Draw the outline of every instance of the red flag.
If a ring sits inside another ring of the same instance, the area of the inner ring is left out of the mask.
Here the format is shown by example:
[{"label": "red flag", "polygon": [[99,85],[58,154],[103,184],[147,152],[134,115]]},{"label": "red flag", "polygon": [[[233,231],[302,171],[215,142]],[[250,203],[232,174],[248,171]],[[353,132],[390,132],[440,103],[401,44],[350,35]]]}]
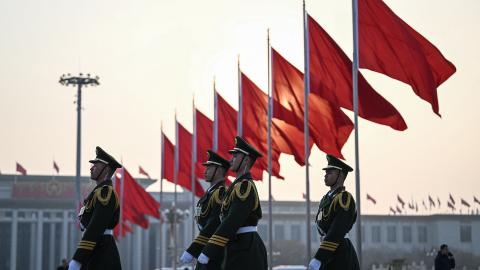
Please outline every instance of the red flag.
[{"label": "red flag", "polygon": [[455,201],[452,195],[450,194],[449,193],[449,198],[453,205],[455,204]]},{"label": "red flag", "polygon": [[[160,204],[147,192],[136,181],[127,170],[123,168],[124,169],[118,170],[121,173],[115,174],[115,188],[118,195],[121,196],[121,185],[123,184],[123,197],[119,198],[122,212],[122,219],[120,223],[123,228],[124,234],[130,229],[126,221],[136,224],[144,228],[148,228],[149,224],[148,220],[145,215],[149,215],[156,218],[160,218],[160,214],[159,210]],[[123,177],[120,176],[123,172]],[[120,183],[122,179],[123,183]]]},{"label": "red flag", "polygon": [[[403,213],[402,212],[401,209],[397,206],[396,205],[396,209],[399,214]],[[402,207],[403,207],[403,206],[402,205]]]},{"label": "red flag", "polygon": [[449,201],[448,200],[447,205],[448,207],[452,209],[452,211],[456,209],[455,208],[453,204]]},{"label": "red flag", "polygon": [[[267,131],[268,117],[268,96],[244,74],[241,72],[242,97],[243,102],[242,106],[243,112],[243,124],[244,136],[250,139],[249,141],[256,144],[256,146],[265,152],[268,150],[267,143],[268,129]],[[277,159],[272,162],[272,167],[280,166],[278,162],[279,153],[283,153],[293,155],[297,163],[302,166],[305,164],[304,152],[303,133],[297,128],[279,119],[272,119],[271,133],[273,154]],[[312,145],[312,141],[310,139],[310,149]]]},{"label": "red flag", "polygon": [[[195,166],[195,174],[197,178],[204,179],[204,170],[201,164],[207,160],[208,158],[207,154],[207,150],[212,149],[213,139],[212,140],[213,130],[213,121],[211,120],[205,115],[200,111],[197,108],[195,112],[196,120],[196,130],[197,134],[196,139],[196,160],[197,162]],[[228,158],[228,155],[223,157]]]},{"label": "red flag", "polygon": [[476,203],[480,204],[480,200],[478,200],[474,195],[474,203]]},{"label": "red flag", "polygon": [[367,200],[369,200],[374,204],[376,204],[376,200],[371,196],[367,193]]},{"label": "red flag", "polygon": [[[312,17],[308,16],[309,47],[310,67],[310,87],[311,93],[317,94],[336,105],[353,111],[352,72],[352,62],[348,57],[336,43],[328,34]],[[358,82],[358,90],[359,116],[376,123],[389,126],[394,129],[399,130],[404,130],[408,127],[399,112],[384,98],[373,89],[359,71]]]},{"label": "red flag", "polygon": [[163,147],[164,156],[162,161],[163,175],[164,179],[165,179],[173,183],[174,181],[174,145],[162,131],[161,137],[162,136],[163,143],[162,147]]},{"label": "red flag", "polygon": [[456,71],[455,66],[445,58],[437,48],[400,18],[381,0],[364,0],[358,2],[359,8],[359,41],[360,67],[381,73],[410,85],[418,96],[431,104],[434,112],[440,116],[436,89]]},{"label": "red flag", "polygon": [[[191,191],[192,191],[192,185],[191,181],[192,169],[191,165],[192,163],[192,134],[182,125],[177,122],[178,128],[178,139],[179,167],[177,184]],[[199,197],[203,196],[204,192],[203,188],[195,177],[195,195]]]},{"label": "red flag", "polygon": [[[283,120],[288,123],[295,126],[303,132],[304,128],[304,77],[302,73],[285,59],[276,51],[272,47],[272,73],[273,95],[273,117]],[[340,108],[333,106],[326,100],[317,95],[309,95],[309,129],[311,137],[317,146],[324,152],[342,158],[341,149],[348,138],[353,128],[353,124]]]},{"label": "red flag", "polygon": [[[237,129],[237,112],[217,91],[218,105],[218,117],[219,121],[218,130],[218,152],[222,155],[226,157],[231,156],[228,151],[234,148],[234,139],[236,135]],[[250,171],[254,180],[263,180],[263,170],[266,170],[266,158],[259,158],[254,165]],[[277,167],[272,163],[272,174],[280,178],[279,171],[279,163]],[[257,149],[262,152],[265,153],[262,149]],[[251,144],[250,139],[246,140]],[[272,160],[276,160],[273,157]],[[257,145],[253,145],[257,147]]]},{"label": "red flag", "polygon": [[402,208],[404,208],[405,203],[402,198],[398,195],[397,194],[397,199],[400,204],[402,205]]},{"label": "red flag", "polygon": [[147,172],[140,166],[139,167],[139,174],[145,175],[146,176],[150,179],[151,178]]},{"label": "red flag", "polygon": [[461,204],[467,207],[470,207],[470,205],[467,201],[462,198],[461,200]]},{"label": "red flag", "polygon": [[391,206],[389,210],[394,214],[396,214],[395,208],[394,210]]},{"label": "red flag", "polygon": [[430,207],[433,205],[435,208],[435,203],[433,199],[430,195],[428,195],[429,203],[430,203]]},{"label": "red flag", "polygon": [[423,199],[422,203],[426,211],[428,209],[424,200]]},{"label": "red flag", "polygon": [[217,92],[217,101],[218,106],[217,110],[218,114],[218,145],[218,153],[222,156],[226,157],[230,156],[229,150],[233,149],[235,141],[234,139],[237,133],[237,113],[233,107],[229,105],[227,101]]},{"label": "red flag", "polygon": [[26,169],[20,164],[17,161],[16,166],[16,171],[23,175],[26,175],[27,173]]},{"label": "red flag", "polygon": [[303,193],[302,194],[303,199],[306,199],[306,195],[307,194]]},{"label": "red flag", "polygon": [[442,206],[441,205],[441,203],[439,197],[437,196],[438,207]]},{"label": "red flag", "polygon": [[55,161],[53,161],[53,166],[54,170],[57,172],[58,175],[59,171],[59,167]]}]

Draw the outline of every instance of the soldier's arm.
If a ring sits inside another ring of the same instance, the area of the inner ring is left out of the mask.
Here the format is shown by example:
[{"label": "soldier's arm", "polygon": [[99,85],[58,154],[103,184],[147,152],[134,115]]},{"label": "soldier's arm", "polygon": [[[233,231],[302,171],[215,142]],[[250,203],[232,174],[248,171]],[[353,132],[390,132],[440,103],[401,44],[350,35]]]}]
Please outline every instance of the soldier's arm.
[{"label": "soldier's arm", "polygon": [[187,252],[194,256],[194,257],[198,257],[210,238],[217,228],[221,222],[220,221],[220,213],[222,201],[223,194],[225,189],[224,187],[220,187],[214,191],[209,201],[209,205],[211,203],[210,213],[208,213],[209,217],[205,225],[191,244],[187,250]]},{"label": "soldier's arm", "polygon": [[330,228],[325,236],[323,240],[320,244],[320,246],[315,255],[316,259],[321,261],[323,264],[327,263],[333,259],[333,256],[340,244],[343,239],[350,229],[351,223],[353,218],[355,214],[355,203],[351,194],[347,192],[341,192],[334,200],[334,206],[335,216]]},{"label": "soldier's arm", "polygon": [[[250,214],[258,205],[258,196],[254,184],[249,181],[243,181],[236,184],[231,194],[231,197],[229,213],[223,220],[216,231],[211,237],[202,252],[209,258],[214,258],[219,256],[222,254],[225,247],[228,242],[235,237],[237,230],[243,225]],[[225,198],[227,201],[229,198]]]},{"label": "soldier's arm", "polygon": [[73,257],[73,259],[83,264],[88,261],[96,245],[102,236],[113,216],[113,214],[118,205],[117,197],[115,192],[111,186],[105,186],[96,190],[93,200],[95,199],[93,213],[90,222],[86,227],[82,239],[79,243]]}]

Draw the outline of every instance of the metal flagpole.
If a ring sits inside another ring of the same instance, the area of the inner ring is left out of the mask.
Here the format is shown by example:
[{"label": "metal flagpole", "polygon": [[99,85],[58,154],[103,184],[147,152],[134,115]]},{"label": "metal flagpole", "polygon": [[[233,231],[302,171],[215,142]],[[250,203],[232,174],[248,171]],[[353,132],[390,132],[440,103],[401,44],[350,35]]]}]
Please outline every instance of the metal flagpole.
[{"label": "metal flagpole", "polygon": [[213,146],[212,144],[213,151],[217,151],[218,149],[218,100],[215,82],[215,76],[213,79],[213,83],[214,103],[214,114],[213,133]]},{"label": "metal flagpole", "polygon": [[240,60],[240,56],[238,55],[237,69],[238,81],[238,108],[237,127],[237,134],[238,136],[242,136],[243,132],[243,106],[242,101],[243,103],[242,86],[241,77]]},{"label": "metal flagpole", "polygon": [[353,28],[353,64],[352,68],[353,80],[353,96],[354,118],[355,147],[355,172],[356,194],[357,217],[356,224],[356,234],[357,238],[356,245],[360,267],[362,266],[362,262],[361,223],[361,207],[360,184],[360,174],[359,155],[358,128],[359,130],[358,123],[358,70],[359,64],[358,51],[359,47],[358,38],[358,0],[352,0]]},{"label": "metal flagpole", "polygon": [[269,29],[267,29],[268,58],[268,92],[267,125],[267,130],[268,134],[267,138],[268,150],[268,192],[269,196],[268,198],[269,218],[268,222],[269,230],[269,239],[268,237],[269,245],[269,269],[271,270],[273,265],[273,223],[272,200],[272,187],[271,178],[272,164],[271,141],[271,132],[272,110],[272,101],[271,103],[272,95],[272,89],[271,78],[272,80],[271,71],[271,51],[270,40]]},{"label": "metal flagpole", "polygon": [[197,132],[195,101],[193,97],[192,107],[193,117],[193,123],[192,150],[191,172],[192,199],[191,206],[191,212],[192,222],[191,226],[192,232],[192,241],[194,240],[195,236],[195,221],[194,217],[195,205],[195,196],[196,190],[195,179],[196,179],[195,166],[196,162]]},{"label": "metal flagpole", "polygon": [[309,61],[309,52],[308,31],[307,14],[305,6],[305,1],[303,1],[303,13],[304,35],[304,101],[304,136],[305,158],[305,166],[306,188],[306,227],[306,238],[307,247],[306,260],[308,266],[311,255],[311,221],[310,198],[310,193],[309,170],[309,150],[308,146],[309,134],[309,129],[308,122],[309,124],[308,110],[309,106],[308,99],[310,91]]},{"label": "metal flagpole", "polygon": [[173,256],[172,260],[173,264],[173,269],[178,269],[176,268],[177,258],[177,239],[176,235],[177,223],[177,187],[178,181],[179,159],[179,131],[177,119],[177,114],[175,110],[175,136],[176,144],[175,142],[174,161],[174,201],[172,209],[173,213],[173,228],[172,232],[173,238]]},{"label": "metal flagpole", "polygon": [[161,122],[161,159],[160,184],[159,199],[160,205],[160,209],[161,217],[159,221],[160,222],[159,227],[159,235],[160,235],[159,239],[160,243],[159,254],[159,269],[162,269],[163,265],[162,264],[163,240],[163,217],[162,213],[163,201],[163,185],[164,173],[165,167],[164,169],[165,159],[164,135],[163,132],[163,122]]}]

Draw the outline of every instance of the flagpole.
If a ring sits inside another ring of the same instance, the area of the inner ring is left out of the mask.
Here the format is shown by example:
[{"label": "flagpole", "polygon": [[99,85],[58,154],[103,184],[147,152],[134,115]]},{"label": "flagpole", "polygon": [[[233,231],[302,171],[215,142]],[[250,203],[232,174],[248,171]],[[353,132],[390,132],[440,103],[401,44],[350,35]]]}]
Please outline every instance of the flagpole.
[{"label": "flagpole", "polygon": [[195,181],[196,177],[195,170],[196,159],[197,135],[196,116],[195,105],[195,100],[194,97],[192,102],[193,122],[193,132],[192,141],[192,150],[191,175],[192,197],[191,208],[191,212],[192,222],[191,226],[192,232],[192,243],[195,237],[195,221],[194,217],[195,205],[195,200],[196,186]]},{"label": "flagpole", "polygon": [[122,173],[120,187],[120,209],[120,234],[119,238],[122,239],[123,235],[123,218],[124,212],[123,214],[124,208],[124,181],[125,169],[123,166],[123,157],[122,160]]},{"label": "flagpole", "polygon": [[160,243],[159,254],[159,269],[162,269],[163,265],[162,264],[163,240],[163,218],[162,214],[163,198],[163,184],[164,174],[165,154],[164,143],[163,124],[163,120],[161,123],[161,158],[160,163],[161,161],[160,172],[160,189],[159,193],[160,211],[161,217],[159,221],[160,222],[159,227],[159,231],[160,235],[159,239]]},{"label": "flagpole", "polygon": [[172,232],[173,240],[173,256],[172,260],[173,264],[173,269],[178,269],[176,268],[177,258],[177,239],[176,235],[177,219],[177,213],[176,215],[177,207],[177,192],[179,161],[179,131],[177,119],[177,114],[175,110],[175,136],[176,144],[175,142],[174,161],[174,201],[172,209],[173,213],[173,228]]},{"label": "flagpole", "polygon": [[216,87],[215,81],[215,77],[214,75],[213,81],[213,85],[214,103],[214,114],[213,129],[213,133],[212,140],[213,138],[212,146],[212,150],[216,152],[218,149],[218,101]]},{"label": "flagpole", "polygon": [[238,136],[242,136],[243,132],[243,122],[242,124],[243,119],[242,114],[243,116],[243,106],[242,101],[243,103],[242,88],[241,76],[240,63],[240,55],[238,55],[237,62],[237,67],[238,87],[238,107],[237,126],[237,134]]},{"label": "flagpole", "polygon": [[267,129],[268,135],[267,139],[268,149],[268,194],[269,194],[268,198],[269,218],[268,222],[269,228],[269,239],[268,237],[269,245],[269,269],[271,270],[273,265],[273,222],[272,199],[272,187],[271,178],[272,164],[271,141],[271,132],[272,110],[272,101],[271,103],[272,95],[272,86],[271,79],[272,81],[271,57],[271,49],[270,40],[269,29],[267,29],[268,58],[268,105],[267,116],[268,120]]},{"label": "flagpole", "polygon": [[359,136],[358,129],[359,131],[358,122],[358,74],[359,60],[358,55],[359,51],[358,34],[358,0],[352,0],[353,40],[353,65],[352,69],[353,83],[353,96],[354,118],[355,147],[355,172],[356,194],[357,217],[356,226],[356,234],[357,238],[356,245],[360,267],[362,266],[362,259],[361,226],[361,207],[360,184],[359,144],[358,138]]},{"label": "flagpole", "polygon": [[308,31],[307,14],[304,0],[303,3],[304,46],[304,113],[304,141],[305,163],[306,197],[306,245],[307,243],[306,262],[308,266],[311,255],[311,226],[310,193],[309,170],[309,149],[308,145],[309,135],[309,129],[308,122],[309,124],[308,110],[309,106],[308,101],[310,90],[309,58],[309,46]]}]

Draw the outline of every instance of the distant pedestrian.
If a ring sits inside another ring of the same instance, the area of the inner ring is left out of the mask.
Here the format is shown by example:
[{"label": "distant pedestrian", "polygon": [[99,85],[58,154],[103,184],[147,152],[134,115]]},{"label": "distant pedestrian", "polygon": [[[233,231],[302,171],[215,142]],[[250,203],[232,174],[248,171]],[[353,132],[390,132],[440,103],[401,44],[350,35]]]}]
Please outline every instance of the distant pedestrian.
[{"label": "distant pedestrian", "polygon": [[67,270],[68,268],[68,263],[67,259],[63,258],[65,259],[62,259],[62,261],[61,265],[57,267],[57,270]]},{"label": "distant pedestrian", "polygon": [[435,259],[435,270],[447,270],[454,269],[455,267],[455,260],[452,253],[449,250],[447,245],[446,244],[442,244],[438,253]]}]

